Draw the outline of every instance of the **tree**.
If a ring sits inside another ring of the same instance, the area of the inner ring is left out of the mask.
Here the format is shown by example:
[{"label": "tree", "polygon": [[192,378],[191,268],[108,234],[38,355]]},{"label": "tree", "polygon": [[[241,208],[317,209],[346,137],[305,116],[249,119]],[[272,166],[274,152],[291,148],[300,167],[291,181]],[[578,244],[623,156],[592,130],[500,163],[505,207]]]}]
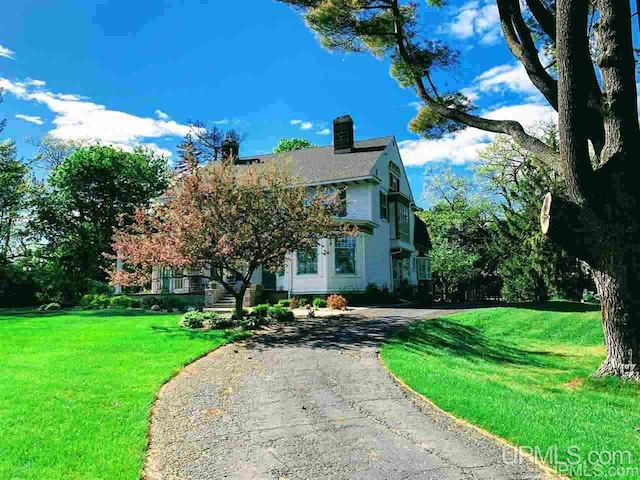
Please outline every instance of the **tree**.
[{"label": "tree", "polygon": [[434,285],[446,301],[463,301],[466,289],[480,290],[497,295],[499,291],[489,292],[497,283],[497,266],[500,260],[495,243],[495,226],[492,222],[496,206],[490,201],[480,196],[478,189],[473,186],[469,178],[456,175],[448,168],[431,167],[425,172],[424,197],[431,207],[417,214],[428,225],[433,247],[431,256]]},{"label": "tree", "polygon": [[[183,172],[189,169],[189,164],[184,162],[185,153],[197,160],[198,164],[203,164],[220,160],[223,158],[223,147],[225,143],[231,142],[238,146],[245,140],[245,135],[240,134],[234,129],[225,131],[216,125],[209,127],[202,121],[197,120],[188,122],[190,130],[178,145],[177,150],[180,159],[174,168],[178,172]],[[237,156],[237,151],[231,153]]]},{"label": "tree", "polygon": [[32,225],[33,234],[36,238],[46,240],[37,253],[39,270],[42,275],[43,288],[51,295],[62,295],[62,300],[71,301],[87,291],[91,281],[105,281],[109,260],[103,255],[111,253],[111,240],[120,216],[134,213],[135,208],[144,206],[164,192],[168,184],[166,159],[140,148],[131,153],[108,146],[96,145],[77,149],[51,172],[46,185],[36,197]]},{"label": "tree", "polygon": [[280,153],[289,152],[302,149],[312,148],[316,148],[318,145],[313,144],[304,138],[281,138],[275,148],[274,147],[273,153]]},{"label": "tree", "polygon": [[[347,226],[339,227],[334,221],[334,216],[340,211],[341,203],[338,193],[329,193],[319,189],[311,191],[292,176],[286,163],[276,162],[267,165],[240,167],[234,166],[232,158],[200,167],[190,158],[191,168],[167,194],[167,205],[158,205],[148,210],[137,210],[133,223],[115,234],[113,247],[126,266],[124,271],[111,271],[111,283],[125,285],[143,285],[149,281],[153,268],[210,268],[212,277],[236,298],[236,314],[242,319],[243,297],[257,267],[273,271],[283,268],[288,254],[292,252],[316,253],[320,239],[356,233]],[[228,272],[241,279],[239,290],[225,280]]]},{"label": "tree", "polygon": [[82,147],[86,147],[90,144],[89,140],[70,140],[62,139],[51,135],[47,135],[41,138],[29,138],[27,142],[35,147],[36,151],[33,158],[33,162],[51,170],[57,167],[76,150]]},{"label": "tree", "polygon": [[[424,25],[420,24],[421,7],[416,3],[399,0],[279,0],[301,9],[307,23],[319,36],[324,46],[330,49],[348,51],[366,51],[391,58],[391,73],[403,87],[413,86],[423,105],[410,128],[426,136],[440,135],[465,126],[508,135],[521,147],[553,166],[560,164],[566,185],[566,196],[546,195],[541,214],[542,231],[573,255],[589,263],[602,303],[603,326],[607,356],[595,375],[610,375],[640,379],[640,237],[638,164],[637,157],[640,152],[636,78],[630,2],[615,0],[496,0],[505,41],[512,54],[523,66],[533,84],[559,114],[559,150],[530,134],[518,122],[485,118],[471,113],[472,103],[460,92],[446,91],[436,84],[433,73],[455,65],[456,55],[448,46],[437,40],[423,39]],[[552,53],[557,70],[544,66],[538,55],[538,48],[545,48]],[[441,0],[428,0],[428,5],[439,7]]]},{"label": "tree", "polygon": [[[565,195],[566,187],[563,177],[535,156],[520,147],[507,136],[498,136],[491,145],[480,154],[480,161],[476,171],[477,182],[485,186],[484,195],[493,196],[499,199],[499,214],[495,216],[495,240],[500,260],[498,269],[503,280],[503,297],[513,301],[545,301],[551,296],[566,298],[575,298],[582,293],[583,289],[592,286],[585,274],[585,268],[580,261],[549,240],[539,229],[539,202],[545,192],[551,192],[555,195]],[[551,145],[557,144],[557,130],[554,125],[543,126],[542,140]]]},{"label": "tree", "polygon": [[6,263],[17,255],[15,249],[18,245],[16,233],[21,227],[22,218],[21,214],[26,207],[30,184],[29,169],[17,157],[17,151],[15,142],[8,140],[0,144],[0,263]]}]

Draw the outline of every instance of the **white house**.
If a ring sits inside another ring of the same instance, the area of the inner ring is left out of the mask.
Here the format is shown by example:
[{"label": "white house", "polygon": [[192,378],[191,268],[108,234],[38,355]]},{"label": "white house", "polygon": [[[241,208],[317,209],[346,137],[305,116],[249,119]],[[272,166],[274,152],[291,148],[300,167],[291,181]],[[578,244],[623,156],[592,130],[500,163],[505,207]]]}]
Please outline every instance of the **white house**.
[{"label": "white house", "polygon": [[[430,242],[426,226],[415,214],[417,209],[395,138],[391,136],[358,141],[354,141],[353,119],[347,115],[334,119],[334,144],[329,146],[300,150],[284,154],[291,162],[292,173],[305,181],[311,187],[323,186],[342,189],[347,209],[339,220],[358,225],[360,232],[357,236],[336,240],[322,240],[315,255],[292,252],[283,273],[276,274],[258,269],[252,278],[252,283],[262,285],[267,290],[287,291],[292,295],[364,291],[370,283],[396,291],[409,288],[426,293],[430,286],[431,274],[429,256]],[[185,272],[180,275],[155,275],[152,292],[198,293],[207,281],[207,272]],[[269,162],[279,158],[278,154],[238,157],[238,166]]]}]

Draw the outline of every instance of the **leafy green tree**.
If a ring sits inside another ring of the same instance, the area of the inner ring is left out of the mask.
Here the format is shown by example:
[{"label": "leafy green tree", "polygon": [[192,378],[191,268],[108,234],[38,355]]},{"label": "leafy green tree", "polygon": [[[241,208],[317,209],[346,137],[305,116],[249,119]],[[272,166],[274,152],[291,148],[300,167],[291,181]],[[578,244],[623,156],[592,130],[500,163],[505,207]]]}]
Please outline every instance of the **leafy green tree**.
[{"label": "leafy green tree", "polygon": [[496,270],[499,258],[495,243],[495,229],[491,221],[495,207],[491,202],[481,197],[469,178],[456,175],[449,169],[432,167],[425,172],[424,198],[432,206],[418,214],[429,228],[433,249],[431,253],[433,275],[436,288],[447,301],[461,300],[466,289],[487,290],[496,280]]},{"label": "leafy green tree", "polygon": [[24,220],[23,215],[30,187],[29,168],[17,158],[17,151],[15,142],[8,140],[0,144],[0,262],[6,262],[17,256],[17,249],[20,243],[18,234]]},{"label": "leafy green tree", "polygon": [[[561,195],[567,192],[563,177],[539,158],[531,154],[507,137],[499,135],[489,147],[480,154],[480,164],[476,169],[476,178],[486,186],[485,195],[499,197],[499,214],[495,218],[496,232],[495,242],[499,251],[500,264],[498,269],[504,281],[503,296],[509,300],[518,301],[545,301],[552,296],[567,298],[574,298],[580,294],[583,288],[590,287],[591,283],[585,273],[585,268],[579,260],[548,239],[539,229],[539,203],[545,192]],[[557,128],[547,125],[543,139],[549,145],[557,144]]]},{"label": "leafy green tree", "polygon": [[289,152],[302,149],[313,148],[317,147],[317,145],[313,144],[304,138],[281,138],[275,148],[274,147],[273,153],[280,153]]},{"label": "leafy green tree", "polygon": [[105,270],[110,264],[105,255],[113,253],[111,246],[114,229],[122,215],[132,215],[135,209],[146,205],[165,191],[168,185],[167,160],[139,147],[131,153],[105,145],[95,145],[77,149],[51,172],[46,185],[36,197],[32,226],[34,236],[45,241],[37,253],[39,283],[48,295],[60,294],[63,301],[71,301],[87,291],[91,282],[107,280]]}]

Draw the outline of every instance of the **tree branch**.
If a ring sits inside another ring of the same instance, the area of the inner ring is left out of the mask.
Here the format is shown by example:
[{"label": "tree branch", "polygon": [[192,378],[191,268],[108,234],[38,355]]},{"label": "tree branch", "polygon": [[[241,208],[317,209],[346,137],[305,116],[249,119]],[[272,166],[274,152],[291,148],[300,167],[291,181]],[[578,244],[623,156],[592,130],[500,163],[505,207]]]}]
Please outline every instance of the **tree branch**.
[{"label": "tree branch", "polygon": [[583,77],[593,69],[590,58],[588,39],[586,34],[589,5],[583,0],[559,0],[557,4],[557,51],[559,78],[559,131],[560,151],[565,163],[565,176],[570,196],[575,202],[582,203],[591,193],[592,170],[588,147],[588,138],[584,124],[584,119],[589,118],[588,102],[589,88]]},{"label": "tree branch", "polygon": [[596,42],[599,53],[597,60],[602,76],[605,95],[602,104],[606,143],[601,160],[603,164],[615,157],[630,158],[637,145],[639,129],[637,103],[637,90],[635,80],[635,62],[633,48],[630,3],[617,0],[598,0],[597,5],[600,16],[594,27]]},{"label": "tree branch", "polygon": [[[521,124],[515,121],[507,120],[492,120],[469,114],[456,109],[450,108],[437,102],[428,92],[421,77],[417,73],[413,78],[417,93],[427,106],[440,115],[468,126],[491,132],[506,134],[510,136],[519,144],[531,152],[536,154],[550,165],[555,165],[557,158],[557,152],[552,148],[537,138],[526,133]],[[413,59],[406,47],[402,24],[402,18],[398,4],[398,0],[394,0],[392,8],[396,47],[399,57],[408,65],[413,65]]]},{"label": "tree branch", "polygon": [[541,0],[526,0],[527,5],[532,14],[537,22],[545,33],[554,43],[556,40],[556,21],[554,13],[547,9]]},{"label": "tree branch", "polygon": [[522,15],[519,0],[497,0],[498,8],[503,32],[507,44],[512,53],[522,64],[535,87],[539,90],[554,109],[558,110],[557,87],[557,82],[545,69],[539,60],[537,49],[530,32]]}]

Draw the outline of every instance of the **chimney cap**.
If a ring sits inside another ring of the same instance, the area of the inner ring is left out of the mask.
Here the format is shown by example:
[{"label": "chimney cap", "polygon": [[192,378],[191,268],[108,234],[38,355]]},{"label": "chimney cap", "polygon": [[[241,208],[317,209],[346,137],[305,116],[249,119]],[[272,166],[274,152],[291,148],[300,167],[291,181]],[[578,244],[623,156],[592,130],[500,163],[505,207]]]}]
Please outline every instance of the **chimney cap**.
[{"label": "chimney cap", "polygon": [[353,123],[353,121],[352,117],[348,114],[337,117],[337,118],[334,119],[333,124],[340,123],[348,122]]}]

